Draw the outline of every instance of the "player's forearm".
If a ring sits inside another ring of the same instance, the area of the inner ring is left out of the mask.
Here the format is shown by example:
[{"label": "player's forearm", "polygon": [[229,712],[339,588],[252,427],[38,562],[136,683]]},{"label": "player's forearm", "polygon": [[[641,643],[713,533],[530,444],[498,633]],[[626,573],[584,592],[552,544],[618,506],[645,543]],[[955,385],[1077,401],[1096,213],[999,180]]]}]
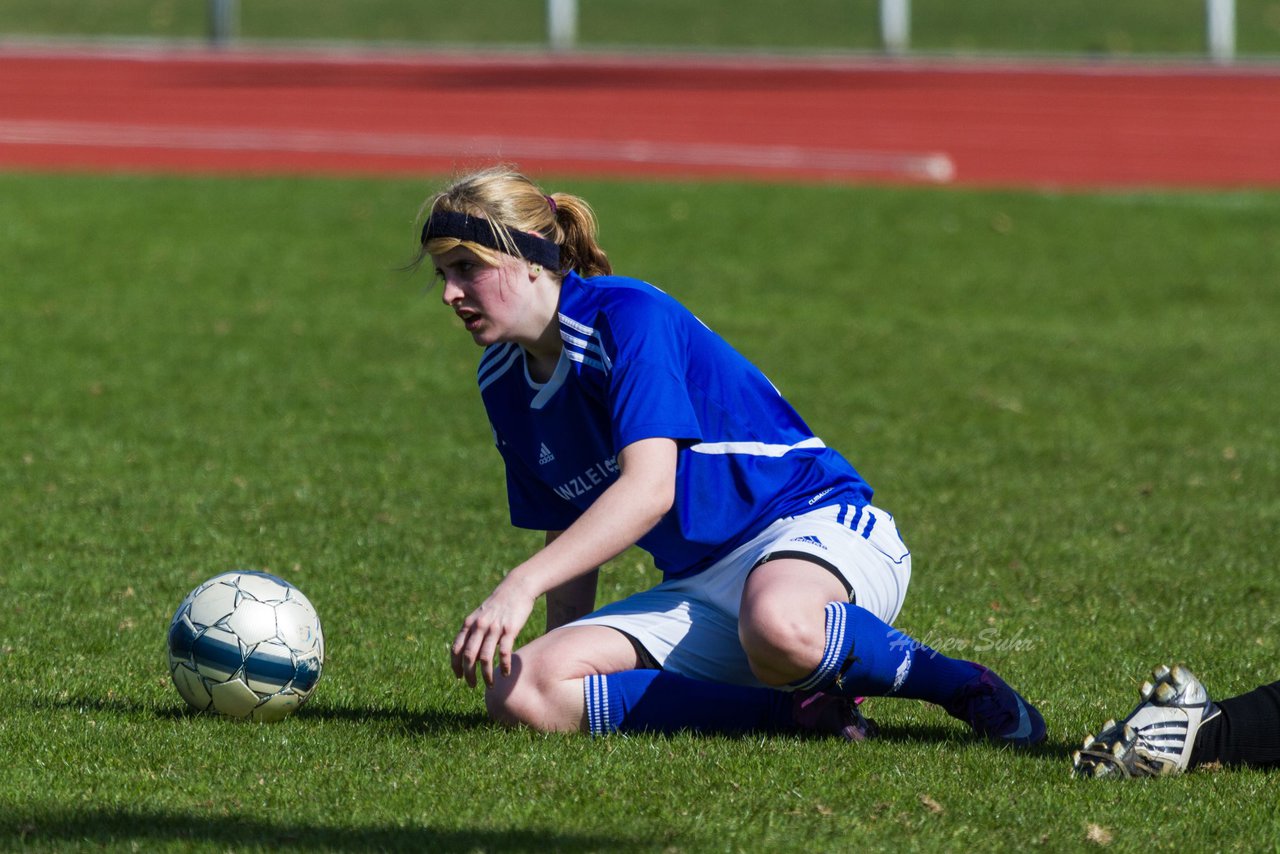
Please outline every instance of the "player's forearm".
[{"label": "player's forearm", "polygon": [[535,598],[592,572],[633,545],[654,527],[671,506],[670,498],[651,488],[644,477],[627,478],[625,471],[578,520],[545,547],[511,571],[503,583],[516,585]]},{"label": "player's forearm", "polygon": [[510,572],[502,584],[517,586],[527,596],[535,598],[593,571],[631,546],[652,529],[672,507],[675,493],[676,445],[672,440],[655,438],[642,440],[625,447],[619,455],[620,475],[581,516],[560,535],[549,539],[547,546]]}]

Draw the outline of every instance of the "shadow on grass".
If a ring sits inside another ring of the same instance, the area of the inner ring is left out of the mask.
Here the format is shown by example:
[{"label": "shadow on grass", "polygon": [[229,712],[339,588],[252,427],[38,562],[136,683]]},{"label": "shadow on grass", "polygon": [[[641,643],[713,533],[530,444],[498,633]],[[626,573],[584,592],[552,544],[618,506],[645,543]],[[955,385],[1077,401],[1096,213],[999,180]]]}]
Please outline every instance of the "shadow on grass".
[{"label": "shadow on grass", "polygon": [[[478,712],[463,713],[436,709],[417,710],[371,707],[305,705],[294,714],[297,718],[372,724],[393,727],[416,734],[429,734],[446,731],[457,731],[493,726],[485,714]],[[126,717],[148,716],[160,719],[172,720],[212,717],[207,713],[199,712],[179,703],[161,705],[139,702],[123,698],[85,697],[81,696],[56,699],[35,699],[32,704],[35,708],[48,711],[71,711],[118,715]]]},{"label": "shadow on grass", "polygon": [[926,744],[949,743],[960,745],[971,745],[976,749],[1015,750],[1021,755],[1058,762],[1068,761],[1072,752],[1080,747],[1078,741],[1062,741],[1049,738],[1040,744],[1022,748],[1001,744],[975,736],[961,724],[954,727],[927,725],[890,725],[879,725],[876,737],[877,741]]},{"label": "shadow on grass", "polygon": [[492,727],[496,725],[482,712],[465,713],[433,709],[414,711],[396,709],[324,706],[315,708],[305,707],[298,712],[299,716],[334,721],[346,721],[356,723],[376,723],[393,725],[417,734],[430,734],[447,731],[456,731]]},{"label": "shadow on grass", "polygon": [[445,829],[409,822],[402,826],[327,827],[266,820],[240,815],[215,816],[163,810],[117,808],[77,810],[71,809],[34,812],[20,816],[0,815],[0,847],[16,843],[18,847],[108,846],[131,845],[143,849],[207,843],[223,849],[354,851],[463,851],[490,850],[515,852],[637,850],[645,847],[640,840],[529,829],[496,830],[466,829]]},{"label": "shadow on grass", "polygon": [[[438,709],[414,710],[374,707],[338,706],[305,706],[295,714],[299,718],[388,727],[415,735],[423,735],[498,727],[484,713],[447,711]],[[888,742],[934,744],[942,742],[969,744],[981,749],[1017,749],[1020,754],[1058,762],[1068,760],[1072,752],[1079,747],[1079,740],[1062,741],[1051,738],[1045,742],[1028,748],[1013,748],[972,736],[958,722],[956,726],[920,725],[880,725],[875,740]],[[179,704],[161,706],[136,702],[121,698],[72,697],[58,700],[37,700],[33,705],[42,709],[88,711],[129,716],[146,715],[169,720],[209,717]],[[707,735],[713,738],[755,739],[758,733]],[[650,738],[664,738],[660,734]]]}]

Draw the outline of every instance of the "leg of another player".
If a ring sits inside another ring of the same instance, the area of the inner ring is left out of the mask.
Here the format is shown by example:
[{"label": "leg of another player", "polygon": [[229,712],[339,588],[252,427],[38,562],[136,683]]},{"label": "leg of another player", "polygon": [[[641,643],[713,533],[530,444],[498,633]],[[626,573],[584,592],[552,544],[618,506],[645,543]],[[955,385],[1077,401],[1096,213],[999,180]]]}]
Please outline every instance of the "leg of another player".
[{"label": "leg of another player", "polygon": [[1122,722],[1108,721],[1097,736],[1087,736],[1083,747],[1073,755],[1075,773],[1089,777],[1142,777],[1181,773],[1205,765],[1256,767],[1280,767],[1280,682],[1263,685],[1247,693],[1214,703],[1201,681],[1184,665],[1162,666],[1153,669],[1151,679],[1142,685],[1140,702]]},{"label": "leg of another player", "polygon": [[1220,763],[1227,766],[1280,767],[1280,680],[1257,688],[1242,695],[1222,700],[1217,703],[1222,715],[1202,726],[1191,756],[1191,767],[1213,763]]},{"label": "leg of another player", "polygon": [[1045,738],[1044,721],[1035,709],[989,669],[968,661],[949,658],[898,631],[867,610],[847,601],[843,584],[826,568],[803,559],[786,558],[767,562],[754,569],[745,586],[739,616],[740,639],[757,677],[765,684],[834,693],[847,697],[891,695],[936,703],[983,735],[1006,743],[1033,744]]}]

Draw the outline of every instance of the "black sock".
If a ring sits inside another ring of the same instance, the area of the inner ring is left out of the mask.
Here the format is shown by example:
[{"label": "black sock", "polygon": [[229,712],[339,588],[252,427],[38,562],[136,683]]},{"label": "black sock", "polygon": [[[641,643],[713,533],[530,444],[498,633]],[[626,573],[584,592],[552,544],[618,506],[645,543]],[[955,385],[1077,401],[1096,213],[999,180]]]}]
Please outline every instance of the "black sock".
[{"label": "black sock", "polygon": [[1267,766],[1280,765],[1280,680],[1236,697],[1217,701],[1221,714],[1200,727],[1190,759],[1189,767],[1218,762],[1224,765]]}]

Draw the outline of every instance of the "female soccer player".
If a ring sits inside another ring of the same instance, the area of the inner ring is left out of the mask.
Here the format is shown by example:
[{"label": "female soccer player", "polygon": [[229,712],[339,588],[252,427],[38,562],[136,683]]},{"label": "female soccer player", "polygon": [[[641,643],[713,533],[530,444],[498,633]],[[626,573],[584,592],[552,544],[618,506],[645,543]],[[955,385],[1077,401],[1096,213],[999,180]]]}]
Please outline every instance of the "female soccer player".
[{"label": "female soccer player", "polygon": [[[442,299],[483,350],[476,379],[506,471],[510,518],[515,526],[546,531],[546,545],[510,571],[487,598],[465,618],[451,648],[453,672],[473,686],[484,679],[488,712],[498,721],[549,731],[783,731],[805,728],[861,739],[867,728],[850,701],[856,697],[889,695],[935,702],[983,736],[1020,746],[1043,740],[1046,726],[1035,709],[987,667],[943,656],[892,628],[910,577],[910,556],[889,513],[870,504],[872,490],[846,460],[816,437],[765,376],[673,298],[643,281],[616,276],[597,240],[597,220],[585,200],[565,193],[547,194],[519,173],[496,167],[464,177],[427,201],[420,259],[429,256],[443,285]],[[650,552],[664,579],[655,587],[595,611],[597,568],[634,544]],[[541,595],[547,599],[547,633],[515,651],[514,641]]]}]

